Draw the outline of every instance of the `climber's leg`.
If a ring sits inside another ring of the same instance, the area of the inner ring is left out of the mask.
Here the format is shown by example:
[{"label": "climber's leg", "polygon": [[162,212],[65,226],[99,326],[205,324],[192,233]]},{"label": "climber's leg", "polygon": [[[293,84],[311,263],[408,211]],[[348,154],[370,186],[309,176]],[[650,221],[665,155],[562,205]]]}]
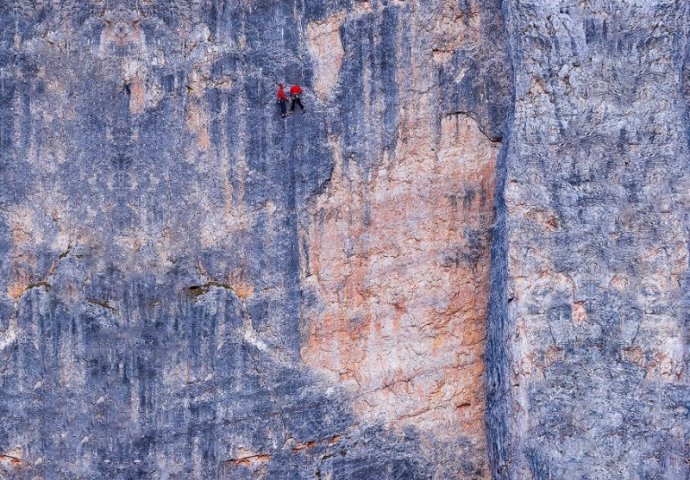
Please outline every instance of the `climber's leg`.
[{"label": "climber's leg", "polygon": [[[303,105],[299,96],[296,96],[294,102],[296,102],[299,106],[303,112],[305,110]],[[293,108],[294,110],[294,106],[293,104]]]}]

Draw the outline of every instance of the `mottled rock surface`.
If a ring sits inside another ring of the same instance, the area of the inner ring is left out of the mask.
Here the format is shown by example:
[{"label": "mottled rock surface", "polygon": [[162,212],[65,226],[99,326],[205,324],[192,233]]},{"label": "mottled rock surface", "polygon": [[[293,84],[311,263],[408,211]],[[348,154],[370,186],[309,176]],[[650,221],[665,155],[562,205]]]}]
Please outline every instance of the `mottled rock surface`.
[{"label": "mottled rock surface", "polygon": [[[0,436],[3,475],[18,478],[485,478],[489,475],[484,424],[483,363],[496,159],[510,98],[510,76],[499,3],[203,1],[37,2],[2,2],[1,112],[2,168],[1,216],[2,426]],[[304,85],[307,113],[280,120],[274,98],[276,81]]]},{"label": "mottled rock surface", "polygon": [[670,1],[513,1],[504,2],[516,82],[514,112],[499,175],[503,196],[498,206],[495,241],[488,364],[490,395],[489,438],[495,440],[491,461],[497,478],[684,479],[690,475],[690,414],[688,299],[690,173],[688,101],[689,3]]},{"label": "mottled rock surface", "polygon": [[[0,479],[472,479],[687,478],[690,473],[688,307],[690,6],[675,0],[371,0],[61,0],[0,0]],[[306,110],[281,120],[274,98],[278,81],[303,85]]]}]

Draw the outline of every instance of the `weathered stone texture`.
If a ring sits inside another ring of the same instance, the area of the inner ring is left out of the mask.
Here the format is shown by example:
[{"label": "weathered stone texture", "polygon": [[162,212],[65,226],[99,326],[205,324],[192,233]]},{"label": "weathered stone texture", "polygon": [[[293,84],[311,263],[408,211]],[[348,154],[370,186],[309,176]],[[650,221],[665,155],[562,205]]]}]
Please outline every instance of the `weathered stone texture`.
[{"label": "weathered stone texture", "polygon": [[[505,401],[505,409],[495,407],[490,430],[503,445],[493,451],[496,478],[535,479],[558,478],[687,478],[690,439],[688,365],[688,195],[690,190],[687,103],[683,81],[688,49],[688,2],[660,1],[619,2],[602,0],[588,2],[507,1],[506,5],[515,78],[515,107],[505,160],[505,205],[499,215],[505,215],[504,246],[496,248],[496,274],[505,273],[504,281],[496,277],[493,288],[506,288],[505,304],[493,306],[491,329],[497,329],[489,350],[503,366],[490,368],[489,385],[496,387],[494,401]],[[501,359],[500,343],[508,354]]]},{"label": "weathered stone texture", "polygon": [[[688,352],[689,263],[690,5],[677,0],[83,0],[0,0],[0,478],[17,479],[486,479],[687,479],[690,471]],[[277,82],[303,84],[306,110],[281,120],[274,98]]]},{"label": "weathered stone texture", "polygon": [[[334,129],[330,139],[336,162],[329,184],[312,203],[306,224],[303,275],[310,301],[303,312],[308,329],[301,353],[304,361],[350,392],[353,409],[359,418],[374,419],[399,428],[414,427],[429,441],[427,453],[440,452],[449,459],[435,478],[483,478],[488,474],[484,429],[483,358],[488,297],[489,249],[493,210],[495,161],[500,145],[481,131],[501,131],[488,113],[507,98],[508,89],[490,92],[473,120],[463,104],[445,107],[448,71],[456,71],[455,88],[471,84],[485,90],[482,77],[457,64],[477,62],[496,48],[488,34],[491,11],[451,9],[446,1],[424,7],[411,3],[394,16],[384,10],[381,37],[371,46],[366,38],[354,40],[363,51],[362,77],[391,81],[402,100],[398,101],[387,86],[384,98],[363,81],[361,136],[344,136]],[[328,23],[341,22],[345,31],[371,11],[345,17],[332,16]],[[441,38],[434,32],[441,24],[445,30]],[[395,121],[385,124],[389,110]],[[503,78],[510,79],[504,63]]]},{"label": "weathered stone texture", "polygon": [[[0,2],[0,182],[0,383],[0,469],[2,478],[332,478],[487,478],[488,469],[483,422],[483,351],[495,159],[510,99],[510,79],[499,2],[389,1],[88,1],[36,2]],[[302,83],[308,112],[282,120],[276,113],[275,82]],[[335,347],[349,352],[343,357],[331,355]]]}]

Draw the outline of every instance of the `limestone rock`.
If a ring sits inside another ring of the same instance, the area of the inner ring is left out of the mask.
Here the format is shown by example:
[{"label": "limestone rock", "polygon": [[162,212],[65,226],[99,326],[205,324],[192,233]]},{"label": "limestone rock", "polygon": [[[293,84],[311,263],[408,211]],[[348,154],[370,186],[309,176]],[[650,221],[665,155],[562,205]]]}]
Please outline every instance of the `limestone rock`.
[{"label": "limestone rock", "polygon": [[[17,479],[469,479],[686,478],[689,471],[688,298],[688,79],[690,6],[673,0],[458,0],[194,0],[0,1],[0,413],[0,478]],[[275,99],[277,82],[303,85],[306,110],[281,119]]]},{"label": "limestone rock", "polygon": [[619,2],[600,0],[581,4],[565,1],[506,2],[512,63],[515,67],[515,106],[500,177],[503,195],[496,214],[503,219],[496,228],[488,364],[490,395],[489,438],[495,438],[493,464],[496,478],[639,478],[682,479],[689,475],[688,368],[688,195],[690,191],[687,106],[688,6],[685,2],[653,1]]}]

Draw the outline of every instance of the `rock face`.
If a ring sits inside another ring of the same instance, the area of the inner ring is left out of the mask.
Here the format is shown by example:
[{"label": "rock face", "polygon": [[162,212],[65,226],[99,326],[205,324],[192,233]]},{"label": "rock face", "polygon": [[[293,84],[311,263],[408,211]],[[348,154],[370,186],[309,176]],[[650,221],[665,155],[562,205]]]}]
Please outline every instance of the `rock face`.
[{"label": "rock face", "polygon": [[687,2],[655,1],[616,2],[600,0],[577,5],[567,1],[506,2],[509,38],[515,75],[515,102],[503,168],[494,253],[495,264],[489,348],[490,438],[495,438],[494,471],[498,478],[686,478],[690,473],[690,441],[688,365],[688,293],[690,169],[688,146],[688,23],[690,11]]},{"label": "rock face", "polygon": [[[495,0],[331,1],[198,0],[14,1],[0,2],[0,460],[0,478],[305,479],[458,479],[685,478],[689,474],[688,295],[688,181],[689,6],[672,0],[598,1]],[[302,84],[306,109],[281,120],[274,98],[277,82]]]}]

